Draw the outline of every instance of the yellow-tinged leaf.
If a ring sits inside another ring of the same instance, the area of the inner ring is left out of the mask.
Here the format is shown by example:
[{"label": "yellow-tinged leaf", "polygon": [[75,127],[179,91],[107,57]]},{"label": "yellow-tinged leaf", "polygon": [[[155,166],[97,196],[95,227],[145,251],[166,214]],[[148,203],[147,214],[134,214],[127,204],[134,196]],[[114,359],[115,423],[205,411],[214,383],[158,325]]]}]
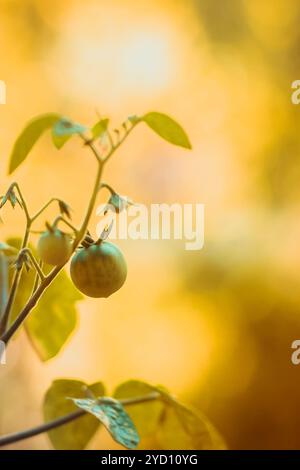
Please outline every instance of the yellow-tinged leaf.
[{"label": "yellow-tinged leaf", "polygon": [[144,115],[141,119],[141,121],[145,122],[151,129],[164,139],[169,142],[175,145],[183,147],[187,149],[191,149],[192,147],[188,137],[186,133],[182,127],[173,119],[167,115],[162,113],[155,112],[151,112]]},{"label": "yellow-tinged leaf", "polygon": [[[126,409],[137,428],[140,437],[145,437],[153,435],[156,432],[159,422],[161,416],[165,406],[160,400],[156,400],[135,405],[132,405]],[[131,398],[143,396],[153,393],[156,389],[156,388],[144,382],[136,380],[130,380],[123,383],[118,386],[114,393],[114,397],[118,399],[127,398]]]},{"label": "yellow-tinged leaf", "polygon": [[29,122],[17,139],[14,145],[10,159],[9,168],[9,174],[16,170],[16,169],[26,158],[34,145],[43,133],[45,131],[50,128],[60,119],[60,115],[55,113],[49,113],[37,117]]},{"label": "yellow-tinged leaf", "polygon": [[[82,398],[87,397],[87,389],[91,391],[95,396],[104,396],[104,387],[102,383],[98,383],[88,386],[83,382],[76,380],[61,379],[54,381],[46,393],[43,406],[44,420],[48,422],[78,410],[75,404],[67,397]],[[85,415],[67,424],[52,430],[47,433],[54,448],[60,450],[79,450],[84,449],[97,430],[100,424],[98,419],[91,415]]]}]

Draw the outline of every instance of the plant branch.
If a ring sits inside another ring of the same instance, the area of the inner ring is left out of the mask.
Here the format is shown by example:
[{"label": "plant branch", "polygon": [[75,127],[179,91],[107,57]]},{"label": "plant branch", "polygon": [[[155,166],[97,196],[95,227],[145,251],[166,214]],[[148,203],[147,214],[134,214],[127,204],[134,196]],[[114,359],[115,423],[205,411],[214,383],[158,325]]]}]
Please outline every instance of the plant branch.
[{"label": "plant branch", "polygon": [[[19,284],[21,276],[22,269],[17,269],[14,274],[12,284],[6,305],[1,317],[0,324],[0,335],[6,331],[9,320],[10,314],[15,298]],[[15,182],[11,184],[10,189],[15,188],[17,191],[25,214],[26,220],[25,234],[24,235],[21,247],[21,251],[27,247],[32,221],[31,217],[30,217],[26,202],[20,189],[19,184]]]},{"label": "plant branch", "polygon": [[[38,301],[44,292],[64,266],[60,266],[54,268],[45,278],[41,283],[11,326],[7,329],[9,315],[16,293],[20,278],[21,271],[16,271],[8,302],[3,317],[4,317],[4,321],[0,323],[0,340],[4,341],[7,345],[8,342],[21,325]],[[85,236],[90,218],[95,204],[99,188],[104,165],[125,140],[137,123],[133,123],[131,128],[127,130],[127,131],[123,137],[108,153],[106,157],[102,159],[97,149],[92,142],[82,135],[81,136],[87,146],[89,146],[98,161],[98,169],[92,194],[84,219],[73,243],[72,254]],[[22,249],[26,247],[30,231],[31,219],[27,226],[26,231],[22,246]],[[43,207],[48,207],[52,200]],[[38,215],[41,214],[39,210]],[[33,217],[36,218],[37,214]]]},{"label": "plant branch", "polygon": [[39,210],[37,212],[34,216],[32,216],[31,221],[32,223],[53,203],[54,202],[59,202],[59,199],[57,198],[52,198]]},{"label": "plant branch", "polygon": [[94,144],[93,140],[88,139],[84,134],[80,133],[80,137],[83,139],[84,143],[84,145],[89,146],[93,153],[99,163],[102,163],[102,159],[97,149]]},{"label": "plant branch", "polygon": [[18,183],[14,182],[11,186],[11,189],[14,188],[16,189],[19,195],[22,205],[22,207],[24,211],[26,217],[27,225],[30,225],[31,221],[31,220],[27,206],[26,202],[23,196],[19,186]]},{"label": "plant branch", "polygon": [[35,306],[43,293],[48,287],[55,278],[60,271],[62,270],[63,266],[59,266],[54,268],[44,279],[43,281],[36,290],[23,309],[19,315],[8,329],[4,332],[0,338],[0,340],[5,342],[7,344],[8,342],[21,325],[31,311]]},{"label": "plant branch", "polygon": [[7,303],[8,293],[8,262],[4,253],[0,251],[0,317],[1,319],[3,312],[4,314],[6,303]]},{"label": "plant branch", "polygon": [[[79,410],[72,413],[66,415],[44,424],[22,431],[10,434],[0,437],[0,447],[33,437],[40,434],[44,433],[71,422],[87,414],[84,410]],[[123,406],[129,406],[143,403],[156,400],[160,398],[159,392],[154,392],[145,396],[123,399],[119,400]],[[98,401],[101,402],[101,399]]]},{"label": "plant branch", "polygon": [[115,195],[116,193],[112,187],[108,184],[106,183],[102,183],[100,186],[99,190],[103,188],[104,188],[108,189],[111,194],[111,195]]},{"label": "plant branch", "polygon": [[[0,325],[0,336],[6,331],[9,320],[11,310],[14,302],[21,277],[22,269],[16,269],[14,275],[11,288],[9,294],[8,300],[6,304],[5,309],[1,318]],[[21,247],[21,250],[26,248],[28,242],[31,224],[31,219],[26,217],[26,227],[24,236]]]},{"label": "plant branch", "polygon": [[103,161],[106,162],[110,159],[113,154],[121,145],[129,135],[135,127],[139,122],[139,121],[132,123],[132,125],[130,128],[125,131],[125,133],[121,139],[115,144],[113,144],[111,149],[108,154],[104,159]]},{"label": "plant branch", "polygon": [[[32,296],[36,290],[39,284],[39,282],[40,278],[38,274],[36,273],[35,279],[34,282],[32,289],[31,296],[29,297],[33,297]],[[39,266],[41,270],[43,266],[43,265],[42,261],[40,261]]]},{"label": "plant branch", "polygon": [[87,230],[89,221],[93,211],[97,196],[101,178],[103,170],[103,162],[100,162],[98,166],[98,170],[97,172],[95,185],[86,213],[80,228],[77,234],[76,235],[73,245],[73,250],[74,252],[76,248],[84,237]]}]

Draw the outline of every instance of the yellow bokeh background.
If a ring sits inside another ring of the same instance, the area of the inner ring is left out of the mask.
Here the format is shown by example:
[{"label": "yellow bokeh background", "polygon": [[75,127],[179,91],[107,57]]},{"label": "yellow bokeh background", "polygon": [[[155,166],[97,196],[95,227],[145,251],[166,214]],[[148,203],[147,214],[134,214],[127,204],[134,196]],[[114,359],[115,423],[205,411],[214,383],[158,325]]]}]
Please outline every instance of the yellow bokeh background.
[{"label": "yellow bokeh background", "polygon": [[[116,127],[129,115],[155,110],[170,114],[184,126],[193,145],[192,153],[167,144],[141,124],[106,168],[105,180],[120,192],[141,203],[205,203],[205,245],[201,251],[185,251],[183,241],[119,241],[129,266],[128,279],[123,289],[107,300],[86,300],[80,303],[77,329],[59,356],[44,364],[39,361],[23,333],[9,346],[7,367],[0,367],[0,434],[39,424],[42,419],[41,405],[44,392],[55,377],[75,377],[90,382],[103,379],[111,391],[120,382],[132,378],[163,384],[181,398],[206,413],[223,435],[230,448],[300,448],[298,400],[300,389],[300,370],[291,363],[291,342],[300,336],[300,217],[299,108],[291,103],[291,85],[300,75],[299,44],[300,5],[296,0],[137,0],[62,0],[0,0],[0,78],[7,84],[7,104],[0,106],[0,181],[2,194],[12,180],[7,175],[8,158],[14,141],[26,122],[38,114],[54,111],[91,126],[97,119],[97,112],[110,117]],[[95,172],[95,163],[87,150],[74,138],[58,153],[52,146],[49,137],[44,136],[13,177],[19,182],[33,212],[52,196],[61,197],[73,207],[74,223],[79,223],[87,201]],[[23,220],[21,211],[4,208],[0,239],[21,234]],[[13,446],[25,449],[49,449],[48,437],[40,436]],[[91,441],[90,448],[112,448],[116,444],[102,431]],[[93,233],[99,218],[94,213],[90,226]],[[49,210],[48,218],[54,217],[56,212]]]}]

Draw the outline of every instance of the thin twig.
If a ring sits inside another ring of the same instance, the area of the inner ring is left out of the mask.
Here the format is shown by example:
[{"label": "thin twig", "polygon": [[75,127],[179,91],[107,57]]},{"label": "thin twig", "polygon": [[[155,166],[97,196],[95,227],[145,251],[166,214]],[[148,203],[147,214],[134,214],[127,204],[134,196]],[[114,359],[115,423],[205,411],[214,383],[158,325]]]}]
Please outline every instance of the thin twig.
[{"label": "thin twig", "polygon": [[7,344],[11,338],[18,329],[22,324],[28,315],[37,303],[41,296],[55,278],[60,271],[62,270],[63,266],[59,266],[54,268],[45,278],[36,290],[23,309],[19,315],[7,330],[0,338],[0,340]]},{"label": "thin twig", "polygon": [[[44,433],[71,422],[87,414],[84,410],[79,410],[72,413],[66,415],[44,424],[22,431],[10,434],[0,437],[0,447],[33,437],[40,434]],[[143,396],[132,398],[123,399],[119,400],[123,406],[129,406],[143,403],[156,400],[160,398],[159,392],[153,392],[153,393]],[[101,399],[98,401],[101,402]]]},{"label": "thin twig", "polygon": [[36,214],[31,218],[31,222],[33,222],[53,203],[53,202],[57,202],[61,201],[57,198],[52,198],[39,210],[38,210]]},{"label": "thin twig", "polygon": [[15,187],[19,195],[26,218],[27,222],[27,225],[31,223],[31,219],[29,213],[26,202],[23,196],[19,186],[18,183],[14,182],[11,186],[11,188]]},{"label": "thin twig", "polygon": [[8,295],[8,262],[5,255],[1,250],[0,252],[0,317],[1,319],[3,313],[4,313],[7,301]]},{"label": "thin twig", "polygon": [[56,229],[59,222],[62,222],[70,228],[75,234],[75,236],[78,232],[77,228],[72,225],[74,224],[72,224],[62,216],[58,216],[54,221],[52,225],[53,228]]},{"label": "thin twig", "polygon": [[[0,336],[5,332],[9,323],[10,313],[13,306],[17,291],[21,277],[22,269],[15,271],[12,283],[9,294],[8,300],[6,304],[5,309],[1,318],[0,325]],[[21,250],[26,248],[28,242],[29,236],[30,226],[30,222],[27,220],[25,233],[21,247]]]},{"label": "thin twig", "polygon": [[128,129],[127,130],[123,137],[113,146],[108,154],[104,159],[103,161],[106,162],[110,159],[112,155],[121,145],[129,135],[138,123],[139,121],[135,123],[132,123],[132,126]]},{"label": "thin twig", "polygon": [[[21,277],[22,269],[15,271],[7,302],[5,308],[1,317],[0,326],[0,336],[5,332],[9,323],[10,313],[12,309]],[[29,213],[26,202],[23,196],[19,186],[15,181],[10,188],[16,188],[20,198],[25,215],[26,221],[25,233],[22,241],[21,250],[27,247],[31,225],[32,222]]]}]

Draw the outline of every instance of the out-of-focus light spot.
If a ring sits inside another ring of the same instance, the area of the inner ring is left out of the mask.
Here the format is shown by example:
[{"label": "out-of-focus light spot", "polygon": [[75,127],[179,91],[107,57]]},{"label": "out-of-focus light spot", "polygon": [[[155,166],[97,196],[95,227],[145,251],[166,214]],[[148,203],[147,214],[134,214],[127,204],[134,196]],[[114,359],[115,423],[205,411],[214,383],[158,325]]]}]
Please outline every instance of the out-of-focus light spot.
[{"label": "out-of-focus light spot", "polygon": [[123,83],[129,87],[138,88],[143,91],[155,89],[160,89],[166,87],[174,74],[175,65],[172,59],[172,52],[167,35],[159,34],[154,36],[153,33],[140,31],[133,36],[121,46],[119,68]]},{"label": "out-of-focus light spot", "polygon": [[163,16],[128,17],[124,24],[122,13],[118,12],[107,4],[105,8],[105,22],[101,22],[103,15],[102,7],[94,4],[89,16],[90,22],[85,21],[80,7],[68,17],[68,23],[64,29],[52,53],[52,59],[45,64],[50,72],[57,87],[67,94],[71,99],[73,95],[84,100],[90,100],[94,103],[98,101],[106,106],[106,101],[110,103],[120,103],[124,106],[124,100],[137,100],[156,93],[161,93],[172,88],[177,79],[179,70],[183,67],[184,54],[182,45],[178,39],[178,32],[172,16],[168,17]]}]

